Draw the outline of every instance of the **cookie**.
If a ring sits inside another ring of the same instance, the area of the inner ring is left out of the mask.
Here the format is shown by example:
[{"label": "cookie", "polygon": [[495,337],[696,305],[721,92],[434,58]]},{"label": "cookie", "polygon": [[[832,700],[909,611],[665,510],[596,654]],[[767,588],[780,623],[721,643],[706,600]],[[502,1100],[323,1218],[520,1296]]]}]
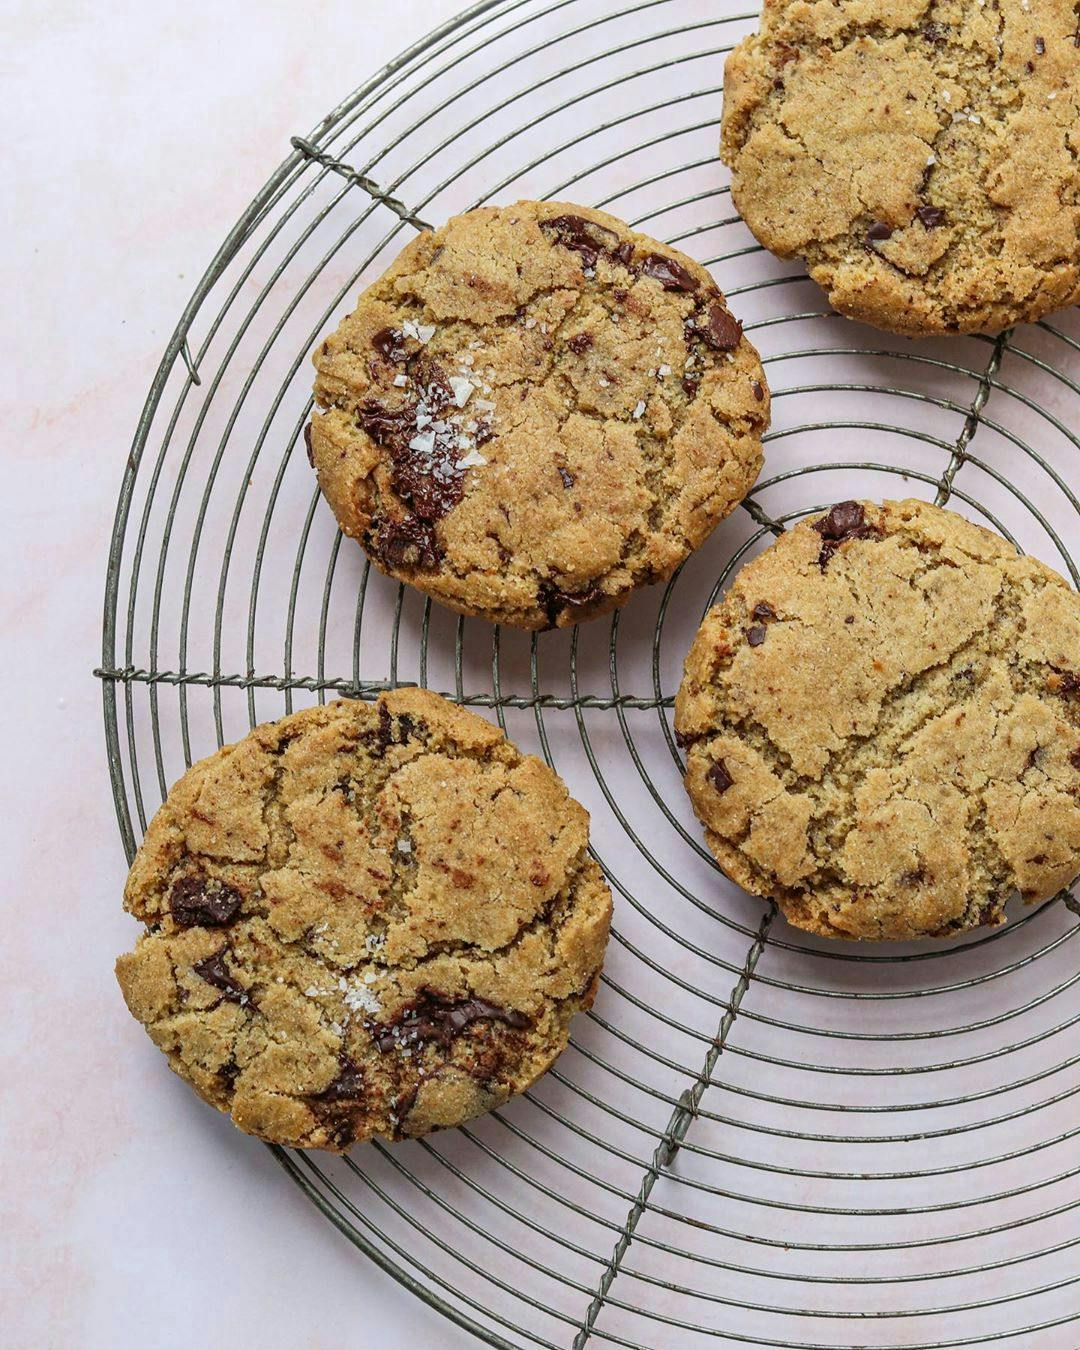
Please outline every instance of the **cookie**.
[{"label": "cookie", "polygon": [[727,595],[705,618],[689,654],[674,714],[677,735],[687,750],[686,785],[712,851],[728,876],[753,894],[774,898],[792,924],[827,937],[887,939],[945,936],[1004,919],[1004,905],[1015,889],[1029,902],[1050,897],[1080,874],[1080,596],[1055,572],[951,512],[912,500],[882,504],[846,502],[794,528],[738,573]]},{"label": "cookie", "polygon": [[125,1001],[179,1075],[244,1131],[279,1144],[339,1151],[377,1135],[395,1139],[457,1124],[503,1103],[539,1078],[566,1046],[570,1019],[593,1000],[608,933],[612,900],[599,868],[587,853],[588,816],[549,767],[515,748],[497,727],[427,691],[408,689],[382,695],[376,704],[346,701],[308,709],[266,725],[190,768],[151,822],[128,879],[124,906],[148,928],[116,966]]},{"label": "cookie", "polygon": [[765,0],[760,31],[732,51],[726,66],[721,155],[732,171],[732,198],[757,240],[783,258],[801,257],[837,311],[890,331],[913,336],[996,330],[1080,301],[1080,25],[1073,0],[913,0],[881,5],[825,5],[796,0]]},{"label": "cookie", "polygon": [[309,428],[309,451],[320,485],[344,532],[359,541],[377,567],[456,610],[527,629],[567,626],[618,607],[639,586],[665,579],[749,491],[760,468],[770,400],[759,360],[705,267],[602,212],[565,204],[521,202],[512,207],[476,209],[414,239],[315,354],[317,411]]}]

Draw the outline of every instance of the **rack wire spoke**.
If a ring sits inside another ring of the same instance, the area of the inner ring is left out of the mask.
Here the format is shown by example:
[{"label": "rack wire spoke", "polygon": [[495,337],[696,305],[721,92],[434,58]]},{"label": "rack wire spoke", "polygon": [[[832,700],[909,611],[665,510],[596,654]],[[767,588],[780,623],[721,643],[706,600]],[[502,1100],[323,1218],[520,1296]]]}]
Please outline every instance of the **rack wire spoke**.
[{"label": "rack wire spoke", "polygon": [[[684,0],[482,0],[398,58],[291,145],[215,255],[178,323],[149,392],[121,484],[107,569],[100,677],[109,765],[122,840],[129,857],[166,788],[194,758],[295,706],[417,684],[494,717],[519,744],[549,761],[592,812],[592,847],[617,897],[614,933],[596,1007],[575,1021],[567,1054],[531,1091],[490,1116],[423,1141],[357,1148],[346,1161],[273,1150],[290,1177],[352,1243],[463,1330],[499,1347],[771,1346],[797,1350],[930,1349],[1003,1343],[1058,1350],[1080,1318],[1074,1251],[1080,1243],[1077,1148],[1080,899],[1075,890],[952,943],[862,947],[808,937],[726,880],[704,845],[683,790],[672,707],[690,637],[739,567],[795,522],[845,496],[917,495],[964,512],[1079,580],[1080,326],[1071,312],[996,335],[910,344],[840,320],[800,270],[769,257],[738,220],[715,149],[724,56],[757,21],[752,12]],[[711,268],[762,355],[773,399],[764,473],[750,495],[673,577],[606,621],[532,637],[461,618],[379,575],[338,531],[312,483],[301,434],[312,409],[307,354],[416,230],[476,204],[519,196],[586,200],[690,252]]]}]

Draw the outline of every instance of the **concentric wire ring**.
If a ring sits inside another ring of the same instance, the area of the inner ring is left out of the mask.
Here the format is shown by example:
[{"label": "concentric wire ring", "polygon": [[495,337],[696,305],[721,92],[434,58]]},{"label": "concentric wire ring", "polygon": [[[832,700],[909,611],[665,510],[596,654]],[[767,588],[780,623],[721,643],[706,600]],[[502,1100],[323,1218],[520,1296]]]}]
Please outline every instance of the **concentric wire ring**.
[{"label": "concentric wire ring", "polygon": [[[593,813],[593,846],[616,895],[616,925],[601,994],[558,1066],[520,1102],[462,1129],[397,1147],[367,1146],[341,1162],[275,1150],[284,1167],[338,1227],[386,1270],[462,1327],[495,1345],[874,1347],[1063,1346],[1078,1318],[1077,947],[1080,901],[1066,895],[956,944],[864,949],[810,939],[725,881],[704,847],[682,791],[670,712],[684,654],[697,623],[739,566],[791,522],[844,496],[916,495],[945,502],[1043,557],[1078,583],[1078,327],[1072,312],[992,339],[895,342],[828,314],[815,287],[757,247],[735,215],[715,153],[723,57],[755,20],[687,0],[484,0],[413,48],[328,115],[273,174],[222,246],[181,318],[149,394],[123,480],[108,565],[101,674],[109,761],[122,837],[130,857],[155,805],[190,760],[297,704],[417,681],[494,716],[523,747],[545,755]],[[455,617],[372,573],[318,500],[301,444],[311,400],[307,353],[423,221],[513,196],[569,197],[605,207],[709,264],[764,358],[775,404],[765,472],[751,498],[668,583],[606,621],[532,638]]]}]

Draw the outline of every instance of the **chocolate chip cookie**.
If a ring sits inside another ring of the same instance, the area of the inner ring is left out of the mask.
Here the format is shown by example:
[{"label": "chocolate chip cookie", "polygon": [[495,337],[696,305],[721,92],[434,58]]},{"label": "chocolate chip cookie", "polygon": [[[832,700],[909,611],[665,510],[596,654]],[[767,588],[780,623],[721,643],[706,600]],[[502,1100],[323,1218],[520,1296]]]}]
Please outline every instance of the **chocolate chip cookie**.
[{"label": "chocolate chip cookie", "polygon": [[770,401],[760,362],[705,267],[600,211],[559,203],[522,202],[512,207],[476,209],[416,238],[315,354],[317,411],[309,428],[309,451],[320,485],[344,532],[359,540],[378,568],[461,612],[529,629],[570,625],[621,605],[637,587],[667,578],[749,490],[759,470]]},{"label": "chocolate chip cookie", "polygon": [[608,933],[612,900],[599,868],[587,853],[588,816],[550,768],[512,746],[497,727],[425,690],[386,693],[374,704],[347,701],[309,709],[256,729],[245,739],[194,765],[175,786],[151,823],[126,883],[125,905],[148,929],[116,966],[126,1003],[181,1077],[245,1131],[276,1143],[341,1151],[376,1134],[396,1139],[459,1123],[501,1104],[533,1083],[565,1048],[571,1017],[592,1003]]},{"label": "chocolate chip cookie", "polygon": [[1055,572],[951,512],[916,501],[872,504],[848,501],[796,527],[739,572],[725,599],[708,614],[691,649],[676,704],[676,733],[687,751],[686,785],[711,849],[727,875],[750,892],[775,899],[793,925],[830,937],[898,939],[948,935],[1003,920],[1005,902],[1016,889],[1030,902],[1050,897],[1080,874],[1080,596]]},{"label": "chocolate chip cookie", "polygon": [[1080,25],[1074,0],[914,0],[870,6],[805,4],[798,0],[765,0],[760,30],[736,48],[727,61],[721,154],[732,170],[732,197],[756,238],[779,257],[802,257],[836,310],[890,331],[915,336],[1001,329],[1080,301]]}]

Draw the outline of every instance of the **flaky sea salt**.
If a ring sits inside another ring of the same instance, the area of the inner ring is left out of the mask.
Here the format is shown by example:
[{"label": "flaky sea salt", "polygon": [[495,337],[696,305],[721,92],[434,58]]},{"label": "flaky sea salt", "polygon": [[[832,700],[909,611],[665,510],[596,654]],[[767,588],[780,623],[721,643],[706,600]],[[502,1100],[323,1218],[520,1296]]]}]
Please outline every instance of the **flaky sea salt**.
[{"label": "flaky sea salt", "polygon": [[436,325],[420,324],[413,320],[407,320],[402,324],[401,331],[404,336],[414,338],[425,346],[434,337],[436,330]]},{"label": "flaky sea salt", "polygon": [[474,446],[463,458],[457,461],[456,467],[459,469],[482,466],[488,462],[485,457],[478,452]]},{"label": "flaky sea salt", "polygon": [[408,383],[408,377],[405,373],[400,373],[393,379],[393,386],[400,388],[405,387]]},{"label": "flaky sea salt", "polygon": [[449,383],[453,394],[455,405],[459,408],[464,407],[473,393],[475,386],[470,379],[457,376],[449,376]]},{"label": "flaky sea salt", "polygon": [[639,401],[633,410],[631,415],[634,420],[640,420],[643,416],[646,410],[646,403],[643,401]]}]

